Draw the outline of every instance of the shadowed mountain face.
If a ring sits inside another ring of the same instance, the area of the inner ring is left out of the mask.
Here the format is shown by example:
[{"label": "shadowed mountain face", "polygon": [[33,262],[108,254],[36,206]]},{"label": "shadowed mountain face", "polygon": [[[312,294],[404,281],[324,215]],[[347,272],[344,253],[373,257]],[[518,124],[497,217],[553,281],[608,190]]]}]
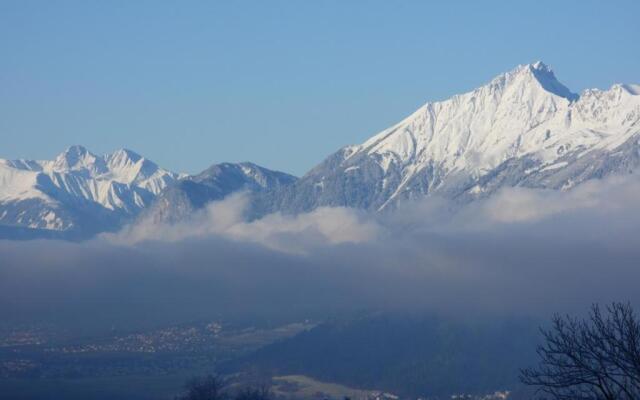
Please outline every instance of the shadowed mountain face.
[{"label": "shadowed mountain face", "polygon": [[243,191],[251,193],[258,193],[272,191],[278,191],[293,184],[297,178],[285,173],[270,170],[251,163],[241,163],[237,164],[223,163],[214,165],[197,175],[185,178],[164,190],[155,200],[152,206],[142,214],[142,219],[148,219],[154,222],[172,223],[181,220],[194,211],[203,207],[209,202],[219,200],[233,193]]}]

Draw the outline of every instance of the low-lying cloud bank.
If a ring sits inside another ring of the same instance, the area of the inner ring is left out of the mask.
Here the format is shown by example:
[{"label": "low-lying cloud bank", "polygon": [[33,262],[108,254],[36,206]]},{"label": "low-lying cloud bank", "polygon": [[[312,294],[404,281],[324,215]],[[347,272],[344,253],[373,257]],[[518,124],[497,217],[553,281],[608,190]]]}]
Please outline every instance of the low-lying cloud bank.
[{"label": "low-lying cloud bank", "polygon": [[312,248],[343,243],[360,243],[374,240],[379,232],[379,226],[363,212],[345,208],[320,208],[309,213],[292,216],[286,216],[279,213],[268,215],[261,219],[249,222],[245,218],[245,212],[249,204],[248,196],[243,193],[232,195],[222,201],[211,203],[201,211],[196,212],[189,218],[181,222],[173,224],[156,223],[144,220],[134,225],[127,227],[117,234],[106,234],[101,237],[108,242],[119,244],[134,244],[147,241],[175,242],[206,237],[217,237],[242,242],[259,243],[269,248],[289,253],[302,253]]},{"label": "low-lying cloud bank", "polygon": [[247,199],[240,194],[211,205],[185,222],[174,225],[141,224],[83,244],[46,241],[22,242],[0,242],[0,313],[8,320],[40,320],[63,323],[129,326],[182,321],[220,316],[276,319],[328,316],[360,310],[424,311],[454,316],[515,315],[547,316],[550,312],[578,311],[592,303],[626,299],[640,305],[640,248],[639,177],[634,175],[589,182],[566,192],[517,188],[506,189],[489,198],[452,211],[443,200],[427,199],[378,216],[343,208],[324,208],[296,216],[274,214],[250,223],[242,219]]}]

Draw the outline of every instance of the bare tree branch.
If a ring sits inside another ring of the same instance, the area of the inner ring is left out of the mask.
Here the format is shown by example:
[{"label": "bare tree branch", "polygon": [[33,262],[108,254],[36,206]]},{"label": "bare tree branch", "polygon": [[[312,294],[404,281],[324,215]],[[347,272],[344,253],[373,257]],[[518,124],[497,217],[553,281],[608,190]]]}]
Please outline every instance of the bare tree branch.
[{"label": "bare tree branch", "polygon": [[633,400],[640,399],[640,325],[630,304],[614,303],[607,307],[605,316],[598,305],[593,305],[588,318],[582,321],[574,317],[554,315],[550,329],[540,329],[545,342],[536,349],[540,360],[538,367],[521,370],[521,381],[526,384],[537,387],[539,393],[558,400]]}]

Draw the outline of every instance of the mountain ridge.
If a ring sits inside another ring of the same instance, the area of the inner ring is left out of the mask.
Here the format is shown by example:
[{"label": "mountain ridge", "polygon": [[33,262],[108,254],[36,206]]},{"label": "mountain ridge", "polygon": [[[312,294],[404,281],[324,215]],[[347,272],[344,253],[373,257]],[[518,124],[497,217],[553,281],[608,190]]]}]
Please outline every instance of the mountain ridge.
[{"label": "mountain ridge", "polygon": [[50,229],[63,231],[75,229],[92,230],[89,225],[97,223],[96,230],[117,228],[120,222],[137,213],[149,204],[154,196],[178,178],[177,174],[161,168],[156,164],[132,151],[123,149],[101,156],[95,155],[82,146],[76,145],[69,147],[52,160],[0,160],[0,221],[3,225],[42,229]]},{"label": "mountain ridge", "polygon": [[379,132],[360,144],[345,146],[329,156],[300,178],[249,163],[217,163],[198,174],[185,176],[165,170],[131,150],[121,149],[103,156],[97,156],[81,146],[71,146],[52,161],[0,160],[0,224],[62,231],[77,227],[74,218],[104,230],[115,229],[125,223],[142,219],[166,223],[176,222],[208,203],[238,191],[247,191],[251,197],[249,219],[275,212],[296,214],[325,206],[351,207],[377,212],[395,208],[401,203],[429,196],[443,197],[459,205],[488,196],[503,187],[514,186],[566,190],[590,179],[634,172],[640,165],[640,84],[614,84],[608,90],[586,89],[577,95],[560,82],[551,68],[541,61],[518,66],[473,90],[441,101],[428,102],[397,123]]},{"label": "mountain ridge", "polygon": [[[345,206],[377,211],[396,206],[398,202],[420,198],[426,195],[436,195],[450,199],[471,199],[491,194],[495,188],[477,185],[507,165],[512,165],[511,171],[519,171],[521,179],[508,179],[514,186],[523,183],[535,187],[544,187],[543,179],[549,180],[548,171],[562,172],[569,163],[586,156],[611,157],[617,147],[635,146],[633,139],[640,130],[640,98],[632,85],[615,84],[608,90],[588,89],[578,95],[574,94],[557,80],[551,68],[540,62],[533,64],[521,65],[478,88],[442,101],[426,103],[400,122],[380,132],[359,145],[346,146],[331,155],[301,178],[290,192],[260,201],[270,211],[304,212],[320,206]],[[582,171],[574,171],[579,180],[566,177],[563,182],[553,182],[553,188],[567,188],[591,177],[585,165]],[[618,162],[636,167],[635,152],[630,151],[627,159]],[[528,165],[526,170],[516,166],[514,161]],[[538,173],[538,180],[530,178]]]},{"label": "mountain ridge", "polygon": [[235,192],[244,191],[254,194],[260,192],[275,191],[292,184],[298,179],[294,176],[278,171],[270,170],[250,162],[243,162],[239,163],[222,163],[213,165],[198,174],[184,178],[161,192],[150,207],[142,215],[140,220],[155,223],[176,223],[194,211],[203,208],[208,202],[220,200]]}]

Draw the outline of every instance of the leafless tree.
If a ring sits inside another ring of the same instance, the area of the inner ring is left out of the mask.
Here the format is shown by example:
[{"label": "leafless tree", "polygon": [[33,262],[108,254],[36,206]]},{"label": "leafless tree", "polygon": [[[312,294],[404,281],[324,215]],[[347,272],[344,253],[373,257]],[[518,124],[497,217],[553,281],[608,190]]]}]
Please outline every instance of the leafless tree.
[{"label": "leafless tree", "polygon": [[630,304],[626,303],[614,303],[606,307],[604,314],[598,305],[593,305],[587,319],[554,315],[550,329],[541,329],[544,341],[537,350],[540,360],[539,367],[522,370],[520,378],[523,383],[537,387],[539,394],[552,399],[563,400],[640,400],[640,325]]},{"label": "leafless tree", "polygon": [[225,382],[219,377],[215,375],[209,375],[209,376],[193,378],[185,384],[186,393],[182,396],[177,398],[177,400],[228,400],[228,396],[225,390]]}]

